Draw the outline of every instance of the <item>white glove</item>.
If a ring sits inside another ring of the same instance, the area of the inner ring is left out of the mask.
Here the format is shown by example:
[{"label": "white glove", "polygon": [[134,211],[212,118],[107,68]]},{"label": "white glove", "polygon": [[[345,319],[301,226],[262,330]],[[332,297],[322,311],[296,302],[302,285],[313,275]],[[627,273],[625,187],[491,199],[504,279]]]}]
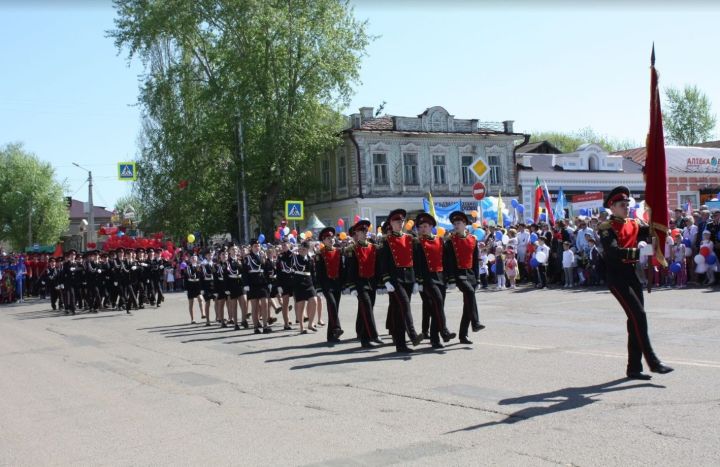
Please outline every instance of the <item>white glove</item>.
[{"label": "white glove", "polygon": [[350,294],[350,289],[348,288],[344,288],[346,289],[343,289],[341,293],[343,294],[341,295],[346,295]]},{"label": "white glove", "polygon": [[272,284],[269,284],[267,285],[268,291],[272,291]]},{"label": "white glove", "polygon": [[419,292],[423,292],[424,288],[423,285],[419,285],[418,288],[418,290]]},{"label": "white glove", "polygon": [[415,294],[417,294],[419,290],[419,287],[417,283],[416,283],[414,284],[413,285],[413,289],[412,293]]},{"label": "white glove", "polygon": [[387,281],[386,283],[385,281],[385,287],[388,292],[394,292],[395,290],[394,286],[390,283],[392,282]]},{"label": "white glove", "polygon": [[137,268],[137,266],[133,266],[132,265],[131,270],[136,270]]},{"label": "white glove", "polygon": [[358,294],[357,290],[354,290],[350,291],[350,293],[353,297],[357,297],[358,295]]},{"label": "white glove", "polygon": [[283,295],[283,291],[282,287],[278,287],[277,289],[278,293],[278,295]]},{"label": "white glove", "polygon": [[164,269],[164,266],[160,266],[159,269],[162,270]]},{"label": "white glove", "polygon": [[117,286],[118,284],[118,282],[113,282],[114,286]]},{"label": "white glove", "polygon": [[454,290],[456,288],[456,284],[452,283],[453,284],[448,284],[447,289],[448,290]]},{"label": "white glove", "polygon": [[648,244],[644,241],[640,241],[638,244],[638,249],[642,249],[646,247],[647,245]]},{"label": "white glove", "polygon": [[249,292],[250,288],[249,286],[244,286],[243,289],[245,292]]}]

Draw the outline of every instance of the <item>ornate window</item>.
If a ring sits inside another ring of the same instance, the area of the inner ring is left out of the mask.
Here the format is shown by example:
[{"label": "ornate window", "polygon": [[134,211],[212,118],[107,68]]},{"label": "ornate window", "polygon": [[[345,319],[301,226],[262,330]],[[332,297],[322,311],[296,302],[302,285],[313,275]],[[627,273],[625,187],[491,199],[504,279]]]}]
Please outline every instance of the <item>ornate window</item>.
[{"label": "ornate window", "polygon": [[443,154],[435,154],[432,156],[433,164],[433,183],[436,185],[443,185],[447,183],[446,174],[446,156]]},{"label": "ornate window", "polygon": [[324,191],[329,190],[330,186],[330,164],[328,159],[323,159],[321,165],[321,175],[322,187]]},{"label": "ornate window", "polygon": [[403,153],[403,165],[404,185],[419,185],[418,166],[418,153]]},{"label": "ornate window", "polygon": [[474,173],[469,169],[472,164],[473,160],[473,155],[461,155],[461,163],[462,185],[471,185],[475,183],[476,177]]},{"label": "ornate window", "polygon": [[488,180],[491,185],[498,185],[502,184],[502,157],[504,156],[505,150],[501,147],[496,145],[489,148],[486,152],[487,160],[489,168]]},{"label": "ornate window", "polygon": [[388,172],[388,168],[387,153],[373,153],[373,169],[374,181],[376,185],[389,185]]},{"label": "ornate window", "polygon": [[338,171],[337,184],[338,188],[346,188],[347,184],[347,177],[346,156],[341,154],[338,159]]}]

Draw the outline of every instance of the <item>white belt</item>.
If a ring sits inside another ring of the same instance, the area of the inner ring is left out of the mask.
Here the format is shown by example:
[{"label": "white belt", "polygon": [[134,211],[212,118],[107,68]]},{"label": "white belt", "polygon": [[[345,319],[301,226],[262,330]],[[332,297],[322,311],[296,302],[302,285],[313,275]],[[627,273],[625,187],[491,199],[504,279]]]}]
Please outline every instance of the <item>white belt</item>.
[{"label": "white belt", "polygon": [[295,271],[294,274],[302,275],[306,276],[310,276],[311,274],[312,273],[308,272]]},{"label": "white belt", "polygon": [[261,270],[255,271],[255,270],[251,270],[247,272],[252,273],[260,273],[265,272]]},{"label": "white belt", "polygon": [[242,276],[240,275],[234,275],[232,274],[227,277],[229,277],[235,279],[239,278]]}]

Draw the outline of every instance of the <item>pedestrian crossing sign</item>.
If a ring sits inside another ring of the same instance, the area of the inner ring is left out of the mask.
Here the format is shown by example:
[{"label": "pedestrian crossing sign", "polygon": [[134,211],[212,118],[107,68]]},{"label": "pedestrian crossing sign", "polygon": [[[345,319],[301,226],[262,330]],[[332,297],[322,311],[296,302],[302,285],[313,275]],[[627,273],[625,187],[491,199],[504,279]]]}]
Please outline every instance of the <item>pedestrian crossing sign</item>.
[{"label": "pedestrian crossing sign", "polygon": [[288,220],[304,220],[304,201],[286,200],[285,203],[285,218]]},{"label": "pedestrian crossing sign", "polygon": [[135,162],[119,162],[118,165],[118,179],[122,181],[137,181],[137,171]]}]

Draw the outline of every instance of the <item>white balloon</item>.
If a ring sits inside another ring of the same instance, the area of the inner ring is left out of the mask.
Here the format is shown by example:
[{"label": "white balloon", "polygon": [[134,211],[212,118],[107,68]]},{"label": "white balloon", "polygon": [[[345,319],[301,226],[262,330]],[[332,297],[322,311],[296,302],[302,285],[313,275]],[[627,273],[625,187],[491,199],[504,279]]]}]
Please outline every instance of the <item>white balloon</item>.
[{"label": "white balloon", "polygon": [[547,259],[547,254],[541,251],[539,252],[537,252],[535,257],[536,259],[539,263],[544,263]]},{"label": "white balloon", "polygon": [[705,263],[705,258],[703,255],[699,254],[694,257],[694,260],[697,265],[704,265]]},{"label": "white balloon", "polygon": [[502,236],[501,240],[503,244],[503,245],[507,245],[510,239],[508,235],[506,234]]},{"label": "white balloon", "polygon": [[487,257],[487,261],[490,262],[496,261],[495,260],[495,255],[493,254],[489,254]]}]

